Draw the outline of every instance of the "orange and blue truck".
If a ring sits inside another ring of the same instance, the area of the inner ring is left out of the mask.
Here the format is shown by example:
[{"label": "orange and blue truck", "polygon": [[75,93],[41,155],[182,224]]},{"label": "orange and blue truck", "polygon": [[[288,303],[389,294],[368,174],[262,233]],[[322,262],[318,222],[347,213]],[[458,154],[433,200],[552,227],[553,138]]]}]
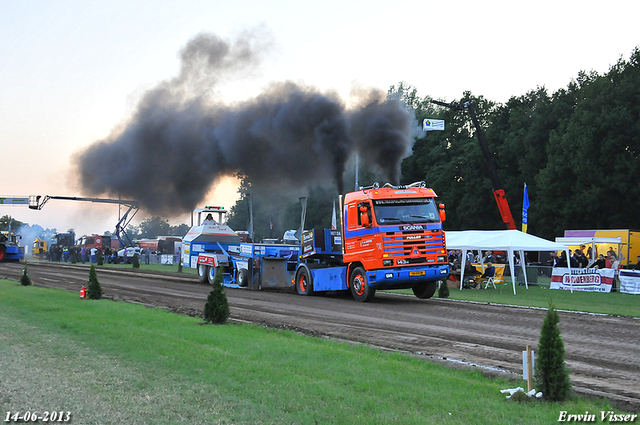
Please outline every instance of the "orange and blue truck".
[{"label": "orange and blue truck", "polygon": [[[202,282],[213,279],[215,267],[223,267],[224,285],[246,287],[253,289],[294,287],[298,294],[305,295],[330,291],[350,291],[354,299],[361,302],[371,301],[378,290],[411,289],[416,297],[425,299],[434,296],[439,281],[445,281],[449,274],[449,268],[445,237],[442,226],[446,216],[443,204],[438,203],[436,193],[422,182],[404,186],[374,184],[346,194],[340,201],[340,225],[335,229],[317,229],[303,231],[300,245],[257,244],[233,242],[225,232],[211,228],[206,235],[207,227],[194,226],[185,239],[183,251],[183,265],[197,268]],[[225,237],[218,242],[215,233]]]}]

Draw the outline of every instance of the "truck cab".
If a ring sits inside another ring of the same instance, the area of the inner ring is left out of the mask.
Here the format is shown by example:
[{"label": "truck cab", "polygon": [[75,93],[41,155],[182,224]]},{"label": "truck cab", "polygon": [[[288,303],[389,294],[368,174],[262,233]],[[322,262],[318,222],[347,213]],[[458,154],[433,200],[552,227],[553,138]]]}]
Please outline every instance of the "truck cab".
[{"label": "truck cab", "polygon": [[412,288],[415,295],[421,298],[428,298],[432,296],[439,280],[446,279],[449,273],[444,233],[442,229],[442,222],[445,218],[444,205],[436,203],[436,193],[425,186],[423,181],[407,186],[395,186],[387,184],[382,187],[377,185],[347,194],[344,199],[343,216],[343,227],[344,243],[343,262],[349,265],[349,283],[355,298],[359,296],[367,298],[377,289],[395,289]]}]

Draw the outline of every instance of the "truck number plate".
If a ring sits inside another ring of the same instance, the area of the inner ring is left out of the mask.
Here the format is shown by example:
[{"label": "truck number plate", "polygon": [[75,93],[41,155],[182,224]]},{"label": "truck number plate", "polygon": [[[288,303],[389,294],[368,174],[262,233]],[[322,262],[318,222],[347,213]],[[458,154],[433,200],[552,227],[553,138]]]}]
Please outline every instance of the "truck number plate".
[{"label": "truck number plate", "polygon": [[410,274],[410,276],[419,276],[424,275],[427,273],[424,271],[411,271]]}]

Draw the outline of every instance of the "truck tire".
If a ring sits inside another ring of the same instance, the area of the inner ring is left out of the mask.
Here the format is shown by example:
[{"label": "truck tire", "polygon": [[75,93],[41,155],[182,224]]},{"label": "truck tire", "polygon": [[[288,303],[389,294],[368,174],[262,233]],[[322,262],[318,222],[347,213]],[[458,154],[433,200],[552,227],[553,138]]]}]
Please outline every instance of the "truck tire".
[{"label": "truck tire", "polygon": [[237,271],[237,273],[236,280],[238,285],[241,287],[247,287],[249,282],[249,273],[247,269],[242,268]]},{"label": "truck tire", "polygon": [[373,289],[368,285],[368,281],[367,276],[365,270],[361,267],[356,267],[352,272],[350,278],[350,288],[353,298],[357,301],[361,302],[365,302],[369,301],[374,298],[375,293],[375,289]]},{"label": "truck tire", "polygon": [[295,283],[297,294],[307,296],[313,294],[313,285],[309,271],[305,267],[301,267],[298,271],[296,275],[296,285]]},{"label": "truck tire", "polygon": [[198,278],[199,282],[204,283],[206,283],[208,279],[208,269],[209,267],[205,264],[198,264],[197,266]]},{"label": "truck tire", "polygon": [[418,298],[422,299],[426,299],[431,298],[434,294],[437,288],[437,281],[431,281],[429,282],[421,282],[413,286],[412,290],[413,290],[414,295]]}]

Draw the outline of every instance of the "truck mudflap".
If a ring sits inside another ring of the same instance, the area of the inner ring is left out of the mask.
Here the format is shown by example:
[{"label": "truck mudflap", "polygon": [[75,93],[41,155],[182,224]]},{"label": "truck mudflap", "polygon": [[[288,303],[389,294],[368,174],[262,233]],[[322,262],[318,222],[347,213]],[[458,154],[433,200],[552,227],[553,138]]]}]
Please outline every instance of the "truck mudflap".
[{"label": "truck mudflap", "polygon": [[399,289],[412,287],[417,283],[427,281],[434,281],[443,280],[447,278],[449,274],[449,265],[441,265],[428,267],[420,266],[393,268],[376,270],[367,272],[368,282],[369,286],[374,289]]}]

